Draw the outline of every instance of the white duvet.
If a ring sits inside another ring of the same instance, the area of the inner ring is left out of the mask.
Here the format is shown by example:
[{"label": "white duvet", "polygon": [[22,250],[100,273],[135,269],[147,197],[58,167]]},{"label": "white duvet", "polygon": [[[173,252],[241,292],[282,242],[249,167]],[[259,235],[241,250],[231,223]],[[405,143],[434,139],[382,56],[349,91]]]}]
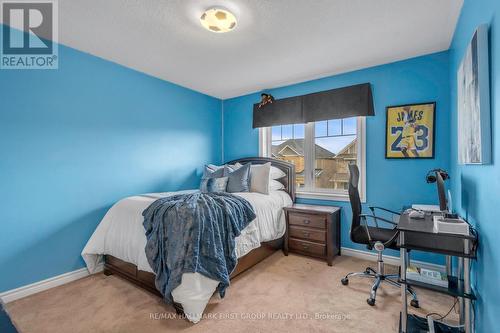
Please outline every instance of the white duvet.
[{"label": "white duvet", "polygon": [[[147,260],[145,253],[146,238],[144,229],[142,212],[152,203],[159,198],[180,193],[188,193],[194,191],[155,193],[129,197],[121,200],[110,208],[82,251],[82,256],[89,270],[92,274],[104,254],[111,255],[126,262],[136,265],[139,270],[153,272]],[[259,247],[261,242],[270,241],[281,237],[285,231],[285,219],[282,208],[293,204],[290,197],[285,191],[271,191],[269,195],[251,192],[234,194],[246,199],[253,207],[257,217],[242,232],[240,236],[236,238],[236,253],[239,259],[252,250]],[[174,301],[182,304],[186,317],[191,321],[196,323],[200,320],[207,303],[214,292],[219,282],[206,277],[198,273],[185,273],[182,278],[182,283],[172,293]]]}]

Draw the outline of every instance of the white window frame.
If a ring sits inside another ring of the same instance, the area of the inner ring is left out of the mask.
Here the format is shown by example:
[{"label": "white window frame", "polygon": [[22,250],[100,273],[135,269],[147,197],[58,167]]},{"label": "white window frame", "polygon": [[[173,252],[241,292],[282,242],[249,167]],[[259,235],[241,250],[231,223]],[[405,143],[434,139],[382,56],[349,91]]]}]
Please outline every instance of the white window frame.
[{"label": "white window frame", "polygon": [[[357,164],[360,171],[360,178],[359,187],[360,199],[364,204],[366,201],[366,121],[365,117],[357,117]],[[314,151],[314,129],[315,127],[313,122],[305,124],[305,143],[308,147],[304,147],[304,161],[306,168],[309,172],[305,174],[306,179],[306,183],[312,183],[315,162],[311,153]],[[343,193],[326,189],[298,189],[296,194],[298,198],[314,199],[338,201],[350,201],[347,192]],[[272,136],[271,127],[259,128],[259,155],[263,157],[271,157],[271,148]]]}]

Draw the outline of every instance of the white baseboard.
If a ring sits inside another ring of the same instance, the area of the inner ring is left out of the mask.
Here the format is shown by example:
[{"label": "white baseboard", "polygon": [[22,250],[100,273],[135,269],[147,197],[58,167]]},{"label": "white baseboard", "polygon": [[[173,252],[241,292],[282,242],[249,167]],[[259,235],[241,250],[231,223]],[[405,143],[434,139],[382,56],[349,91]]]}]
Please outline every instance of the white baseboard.
[{"label": "white baseboard", "polygon": [[[373,252],[364,251],[350,248],[342,247],[341,250],[341,255],[349,256],[371,261],[377,261],[377,254]],[[411,260],[411,264],[419,267],[434,270],[440,271],[444,272],[446,269],[444,265],[439,265],[415,260]],[[383,254],[383,258],[384,262],[390,265],[396,266],[400,266],[400,261],[399,257],[392,256]]]},{"label": "white baseboard", "polygon": [[[0,293],[0,298],[4,303],[8,303],[37,293],[43,291],[86,277],[90,275],[86,267],[81,269],[66,273],[21,287]],[[376,261],[377,257],[376,253],[354,249],[342,247],[341,252],[342,255],[354,257],[370,261]],[[412,260],[412,264],[424,268],[441,271],[445,271],[445,266],[441,265],[433,264],[420,261]],[[398,266],[400,262],[398,257],[384,255],[384,262],[391,265]],[[103,264],[101,264],[96,267],[95,273],[101,272],[103,269]]]},{"label": "white baseboard", "polygon": [[[8,303],[37,293],[43,291],[86,277],[90,275],[87,268],[83,268],[70,272],[66,273],[50,278],[37,282],[14,289],[1,293],[0,294],[0,298],[4,303]],[[103,264],[101,264],[96,267],[95,273],[103,271]]]}]

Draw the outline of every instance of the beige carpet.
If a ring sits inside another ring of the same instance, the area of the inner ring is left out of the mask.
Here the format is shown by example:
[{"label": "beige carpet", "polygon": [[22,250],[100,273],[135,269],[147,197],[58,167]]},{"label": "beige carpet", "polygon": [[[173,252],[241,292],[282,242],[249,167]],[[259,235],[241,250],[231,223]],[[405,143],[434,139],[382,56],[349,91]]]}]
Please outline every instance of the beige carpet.
[{"label": "beige carpet", "polygon": [[[321,261],[296,255],[284,256],[280,251],[232,281],[224,300],[220,300],[218,296],[213,296],[205,312],[206,318],[196,325],[191,324],[185,320],[177,318],[172,308],[163,304],[159,298],[117,277],[99,274],[7,304],[7,310],[21,333],[65,332],[114,332],[118,333],[137,332],[337,332],[396,332],[400,306],[399,290],[386,284],[379,291],[376,304],[373,308],[366,304],[370,280],[361,278],[352,278],[348,286],[341,286],[340,277],[351,271],[359,271],[373,263],[349,257],[337,257],[332,268]],[[420,314],[432,312],[446,313],[454,303],[452,298],[422,290],[418,290],[421,305]],[[456,319],[453,311],[450,317]]]}]

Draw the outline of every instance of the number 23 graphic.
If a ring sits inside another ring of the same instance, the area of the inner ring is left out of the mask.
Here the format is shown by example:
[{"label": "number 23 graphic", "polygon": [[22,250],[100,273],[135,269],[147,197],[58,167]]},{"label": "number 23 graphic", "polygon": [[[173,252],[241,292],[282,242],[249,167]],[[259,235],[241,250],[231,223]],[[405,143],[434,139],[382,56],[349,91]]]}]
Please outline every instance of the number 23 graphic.
[{"label": "number 23 graphic", "polygon": [[[429,130],[427,126],[423,125],[417,125],[416,130],[416,142],[415,142],[417,150],[421,151],[427,149],[429,145]],[[391,151],[401,151],[399,145],[402,139],[403,126],[392,126],[391,129],[391,135],[397,135],[397,137],[391,146]]]}]

